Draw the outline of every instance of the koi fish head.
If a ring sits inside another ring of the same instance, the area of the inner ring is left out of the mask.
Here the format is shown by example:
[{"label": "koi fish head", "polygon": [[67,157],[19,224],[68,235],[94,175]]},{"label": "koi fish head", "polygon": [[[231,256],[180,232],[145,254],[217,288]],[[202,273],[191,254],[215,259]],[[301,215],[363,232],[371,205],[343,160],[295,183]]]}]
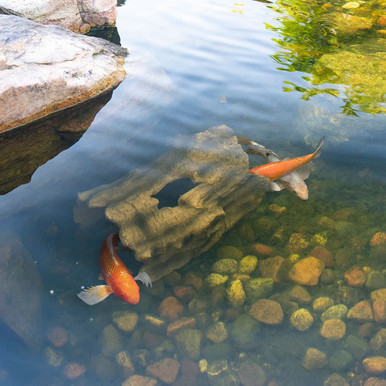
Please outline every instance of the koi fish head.
[{"label": "koi fish head", "polygon": [[127,281],[119,281],[121,282],[117,282],[111,283],[111,287],[114,294],[121,299],[126,302],[130,304],[138,304],[140,299],[139,287],[135,281],[125,282]]}]

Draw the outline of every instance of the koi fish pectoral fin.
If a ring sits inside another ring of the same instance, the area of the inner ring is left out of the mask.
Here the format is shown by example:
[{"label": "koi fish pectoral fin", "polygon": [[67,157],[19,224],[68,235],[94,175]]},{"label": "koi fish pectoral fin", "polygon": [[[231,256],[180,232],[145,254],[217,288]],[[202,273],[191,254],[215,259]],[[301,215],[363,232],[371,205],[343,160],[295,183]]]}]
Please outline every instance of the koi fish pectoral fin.
[{"label": "koi fish pectoral fin", "polygon": [[149,276],[146,272],[140,272],[135,278],[134,276],[134,280],[136,280],[140,281],[148,287],[152,287],[152,282]]},{"label": "koi fish pectoral fin", "polygon": [[300,177],[303,181],[307,179],[310,175],[310,171],[311,171],[309,166],[307,165],[304,166],[296,170]]},{"label": "koi fish pectoral fin", "polygon": [[271,181],[269,187],[270,191],[280,191],[285,187],[282,184]]},{"label": "koi fish pectoral fin", "polygon": [[87,304],[90,305],[94,305],[102,301],[109,296],[112,292],[111,288],[109,286],[105,285],[97,285],[99,286],[95,286],[85,289],[76,295]]}]

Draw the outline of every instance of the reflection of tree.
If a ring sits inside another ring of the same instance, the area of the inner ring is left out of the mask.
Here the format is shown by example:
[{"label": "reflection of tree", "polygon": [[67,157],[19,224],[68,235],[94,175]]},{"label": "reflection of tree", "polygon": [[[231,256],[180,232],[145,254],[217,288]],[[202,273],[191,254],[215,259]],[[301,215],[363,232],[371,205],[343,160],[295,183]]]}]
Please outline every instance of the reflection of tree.
[{"label": "reflection of tree", "polygon": [[[385,113],[386,109],[380,105],[385,102],[386,86],[385,57],[385,43],[383,26],[379,21],[381,10],[378,0],[373,0],[365,4],[357,2],[327,3],[323,4],[315,0],[306,1],[302,0],[278,0],[272,8],[281,15],[275,20],[279,22],[278,26],[266,25],[269,29],[278,33],[280,38],[274,39],[282,50],[271,56],[279,65],[278,70],[291,71],[298,71],[310,73],[311,77],[303,76],[310,86],[302,87],[288,81],[283,89],[284,92],[297,91],[303,93],[302,98],[306,100],[317,94],[327,93],[336,97],[341,97],[343,101],[342,112],[347,115],[357,115],[357,111],[373,113]],[[341,86],[333,88],[333,84],[346,86],[343,90]],[[362,63],[370,63],[367,68]],[[322,88],[324,84],[328,84],[328,88]],[[379,38],[374,40],[374,34]]]}]

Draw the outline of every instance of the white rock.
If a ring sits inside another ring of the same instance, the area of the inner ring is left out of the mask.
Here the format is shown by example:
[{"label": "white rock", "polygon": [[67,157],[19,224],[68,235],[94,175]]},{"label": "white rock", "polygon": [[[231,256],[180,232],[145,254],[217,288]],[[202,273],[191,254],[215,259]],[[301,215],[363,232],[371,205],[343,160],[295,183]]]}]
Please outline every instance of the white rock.
[{"label": "white rock", "polygon": [[80,35],[56,26],[44,26],[17,16],[0,15],[0,132],[47,115],[57,110],[69,107],[98,95],[114,88],[124,79],[126,73],[124,67],[124,57],[127,51],[122,48],[104,40]]},{"label": "white rock", "polygon": [[54,24],[71,30],[75,32],[85,33],[94,27],[114,26],[116,19],[116,0],[22,0],[15,1],[11,0],[0,0],[0,11],[6,14],[21,16],[42,24]]}]

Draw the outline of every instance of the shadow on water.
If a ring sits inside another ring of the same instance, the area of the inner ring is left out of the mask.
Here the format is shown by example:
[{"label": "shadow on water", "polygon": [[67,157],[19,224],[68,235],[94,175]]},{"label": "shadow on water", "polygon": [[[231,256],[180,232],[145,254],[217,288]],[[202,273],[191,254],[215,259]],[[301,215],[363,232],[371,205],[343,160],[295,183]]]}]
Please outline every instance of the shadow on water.
[{"label": "shadow on water", "polygon": [[103,95],[70,108],[63,110],[44,118],[0,134],[0,195],[6,194],[20,185],[28,183],[36,169],[78,141],[89,127],[100,110],[111,99],[112,91]]}]

